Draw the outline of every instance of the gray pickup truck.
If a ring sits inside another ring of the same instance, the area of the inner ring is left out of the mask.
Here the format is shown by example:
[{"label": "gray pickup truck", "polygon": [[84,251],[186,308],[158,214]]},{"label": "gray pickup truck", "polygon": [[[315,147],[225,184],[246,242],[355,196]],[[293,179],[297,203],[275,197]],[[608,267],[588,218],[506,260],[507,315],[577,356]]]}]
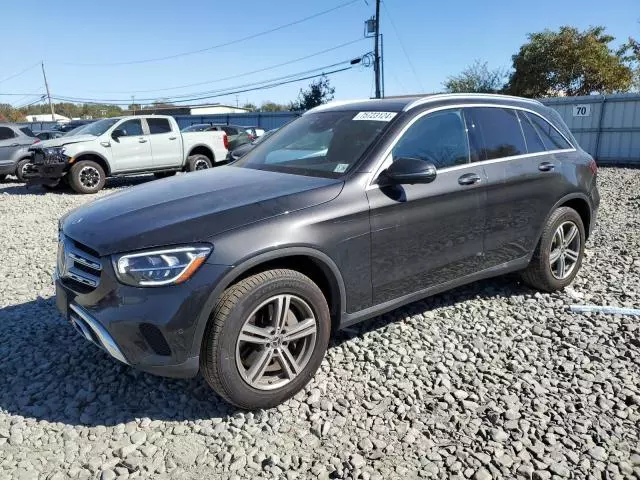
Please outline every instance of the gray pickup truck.
[{"label": "gray pickup truck", "polygon": [[31,154],[28,149],[35,143],[40,141],[33,133],[29,127],[6,123],[0,123],[0,182],[4,181],[7,175],[15,175],[21,181],[25,180],[25,173],[31,158]]}]

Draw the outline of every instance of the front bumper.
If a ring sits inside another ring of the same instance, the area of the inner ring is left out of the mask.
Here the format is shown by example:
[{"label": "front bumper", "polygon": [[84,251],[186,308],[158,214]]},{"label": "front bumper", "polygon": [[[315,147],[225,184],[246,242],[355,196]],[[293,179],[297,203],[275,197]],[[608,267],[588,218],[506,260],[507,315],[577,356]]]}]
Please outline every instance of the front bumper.
[{"label": "front bumper", "polygon": [[58,309],[83,337],[101,348],[119,361],[144,371],[161,376],[184,378],[195,376],[199,369],[200,342],[196,340],[200,322],[207,322],[209,314],[205,309],[211,293],[220,279],[230,267],[205,263],[191,279],[181,285],[153,288],[140,288],[127,286],[118,282],[108,260],[102,262],[103,266],[99,285],[94,289],[77,285],[71,280],[55,275],[56,301]]},{"label": "front bumper", "polygon": [[32,165],[26,176],[26,180],[28,184],[55,184],[65,175],[69,165],[68,160],[70,158],[62,154],[50,154],[43,149],[36,148],[31,149],[32,155]]},{"label": "front bumper", "polygon": [[0,162],[0,175],[12,175],[15,173],[16,167],[16,163],[12,161],[8,161],[4,162]]}]

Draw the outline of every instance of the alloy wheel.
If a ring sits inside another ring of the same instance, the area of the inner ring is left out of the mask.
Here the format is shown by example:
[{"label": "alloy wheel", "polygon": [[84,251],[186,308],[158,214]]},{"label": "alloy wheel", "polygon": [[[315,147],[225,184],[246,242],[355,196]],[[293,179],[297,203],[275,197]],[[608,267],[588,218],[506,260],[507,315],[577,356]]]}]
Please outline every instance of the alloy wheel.
[{"label": "alloy wheel", "polygon": [[80,182],[84,187],[89,188],[94,188],[99,183],[100,179],[100,174],[97,169],[91,166],[84,166],[79,173],[79,178]]},{"label": "alloy wheel", "polygon": [[549,263],[552,275],[559,280],[564,280],[570,276],[578,263],[580,252],[580,236],[578,227],[573,221],[565,221],[555,231],[551,245],[549,257]]},{"label": "alloy wheel", "polygon": [[247,384],[259,390],[270,390],[282,387],[296,378],[304,369],[311,358],[315,347],[317,330],[317,320],[309,304],[298,296],[290,294],[279,294],[271,297],[259,305],[246,319],[240,332],[236,345],[236,362],[240,374]]},{"label": "alloy wheel", "polygon": [[195,162],[194,168],[196,171],[199,170],[208,169],[209,166],[206,160],[200,159]]}]

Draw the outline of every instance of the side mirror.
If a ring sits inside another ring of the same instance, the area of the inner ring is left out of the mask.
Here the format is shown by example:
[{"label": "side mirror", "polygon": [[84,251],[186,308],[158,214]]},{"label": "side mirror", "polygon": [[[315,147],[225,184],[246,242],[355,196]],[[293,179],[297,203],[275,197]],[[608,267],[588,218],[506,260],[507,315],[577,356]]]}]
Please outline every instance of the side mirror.
[{"label": "side mirror", "polygon": [[424,184],[432,182],[436,178],[437,174],[436,168],[434,164],[417,158],[405,157],[401,157],[394,160],[392,164],[379,175],[378,184],[388,185],[409,184]]},{"label": "side mirror", "polygon": [[117,139],[126,135],[124,131],[121,129],[116,129],[112,132],[111,136],[114,140],[118,140]]}]

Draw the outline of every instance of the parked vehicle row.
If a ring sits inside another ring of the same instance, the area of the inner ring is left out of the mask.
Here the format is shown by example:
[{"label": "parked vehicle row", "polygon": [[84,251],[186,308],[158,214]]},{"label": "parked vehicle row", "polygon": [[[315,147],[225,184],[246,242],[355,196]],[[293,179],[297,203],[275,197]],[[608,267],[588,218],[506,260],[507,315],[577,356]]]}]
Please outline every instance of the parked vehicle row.
[{"label": "parked vehicle row", "polygon": [[6,123],[0,123],[0,182],[5,180],[7,175],[14,175],[21,181],[25,181],[25,174],[31,159],[30,147],[39,140],[33,133],[29,127]]},{"label": "parked vehicle row", "polygon": [[230,160],[233,161],[237,160],[246,154],[254,148],[272,135],[278,129],[275,129],[265,132],[260,136],[259,136],[249,143],[243,144],[235,148],[230,152],[229,157]]},{"label": "parked vehicle row", "polygon": [[226,133],[228,138],[229,150],[232,150],[239,146],[250,143],[252,141],[256,138],[253,134],[249,133],[245,127],[235,126],[236,125],[216,124],[195,124],[181,130],[186,132],[222,131]]},{"label": "parked vehicle row", "polygon": [[[57,307],[83,336],[123,363],[163,376],[189,377],[201,372],[210,386],[228,401],[243,408],[268,408],[287,400],[303,388],[318,369],[334,330],[360,322],[421,298],[488,277],[520,270],[525,283],[544,291],[560,290],[572,282],[581,265],[585,242],[594,228],[599,203],[596,163],[579,145],[557,113],[536,101],[495,95],[435,95],[426,97],[341,102],[315,108],[285,126],[230,165],[205,172],[142,185],[74,210],[61,219],[56,284]],[[112,128],[100,141],[115,141]]]},{"label": "parked vehicle row", "polygon": [[28,183],[55,187],[62,182],[67,183],[78,193],[95,193],[103,187],[107,177],[146,173],[153,173],[158,177],[170,176],[179,171],[192,171],[210,168],[216,163],[225,161],[228,154],[228,138],[224,131],[200,132],[181,132],[174,118],[169,116],[151,115],[107,118],[85,125],[64,136],[34,144],[29,150],[33,155],[33,167],[27,174]]}]

